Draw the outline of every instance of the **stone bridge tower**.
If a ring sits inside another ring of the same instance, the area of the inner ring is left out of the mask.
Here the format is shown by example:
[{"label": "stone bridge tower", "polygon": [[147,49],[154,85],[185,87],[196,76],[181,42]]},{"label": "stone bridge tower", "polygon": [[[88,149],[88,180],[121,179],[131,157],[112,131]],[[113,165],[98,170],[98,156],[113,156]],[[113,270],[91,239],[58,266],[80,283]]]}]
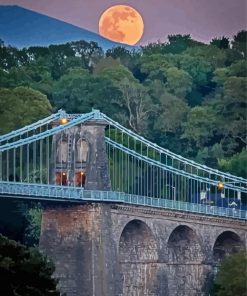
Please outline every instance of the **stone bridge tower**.
[{"label": "stone bridge tower", "polygon": [[50,183],[60,185],[81,187],[87,190],[95,190],[110,191],[110,181],[108,169],[108,162],[104,138],[105,134],[105,122],[102,120],[92,120],[82,124],[78,125],[65,130],[62,134],[55,135],[53,138],[50,175]]}]

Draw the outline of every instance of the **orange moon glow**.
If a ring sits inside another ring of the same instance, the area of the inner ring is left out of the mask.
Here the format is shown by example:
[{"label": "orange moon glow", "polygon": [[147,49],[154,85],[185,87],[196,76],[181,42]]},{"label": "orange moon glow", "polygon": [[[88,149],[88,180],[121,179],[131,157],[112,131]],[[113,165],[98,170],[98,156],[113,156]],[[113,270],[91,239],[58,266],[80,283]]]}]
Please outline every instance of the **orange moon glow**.
[{"label": "orange moon glow", "polygon": [[143,34],[144,30],[144,25],[143,20],[139,12],[133,8],[129,6],[123,5],[116,5],[107,9],[101,16],[99,22],[99,31],[100,35],[113,41],[114,41],[131,45],[135,45],[141,38]]}]

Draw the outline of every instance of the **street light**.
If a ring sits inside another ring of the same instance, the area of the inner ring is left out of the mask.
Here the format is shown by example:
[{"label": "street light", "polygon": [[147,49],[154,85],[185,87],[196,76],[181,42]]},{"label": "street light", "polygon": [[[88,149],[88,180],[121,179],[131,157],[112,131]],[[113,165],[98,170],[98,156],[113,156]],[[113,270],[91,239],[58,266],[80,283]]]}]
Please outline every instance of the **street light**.
[{"label": "street light", "polygon": [[220,182],[217,183],[217,189],[221,191],[224,189],[224,183],[220,181]]},{"label": "street light", "polygon": [[[230,184],[237,184],[242,182],[235,181],[225,182],[219,181],[216,186],[217,186],[217,188],[220,192],[221,193],[221,197],[222,199],[225,198],[225,193],[224,186]],[[238,199],[240,206],[240,210],[241,208],[241,191],[238,190],[237,193],[237,201]],[[239,205],[234,201],[230,203],[228,203],[228,206],[233,207],[233,209]]]},{"label": "street light", "polygon": [[68,119],[65,117],[60,119],[60,124],[63,125],[67,124],[68,123]]}]

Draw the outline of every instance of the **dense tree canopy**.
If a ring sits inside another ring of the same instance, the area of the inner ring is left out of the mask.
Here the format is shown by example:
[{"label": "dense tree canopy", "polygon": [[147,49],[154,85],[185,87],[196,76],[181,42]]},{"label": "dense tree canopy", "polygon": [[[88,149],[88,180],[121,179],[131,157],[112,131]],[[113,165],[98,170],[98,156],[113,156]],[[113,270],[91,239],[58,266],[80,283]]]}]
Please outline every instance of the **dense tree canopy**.
[{"label": "dense tree canopy", "polygon": [[221,264],[215,280],[214,286],[210,295],[217,296],[245,296],[247,293],[247,287],[246,283],[247,273],[247,255],[245,251],[244,251],[230,255],[224,259]]},{"label": "dense tree canopy", "polygon": [[39,119],[48,115],[51,113],[51,106],[46,96],[38,91],[25,87],[17,87],[13,89],[0,88],[0,133],[3,134],[16,129],[20,127],[31,123]]},{"label": "dense tree canopy", "polygon": [[35,249],[29,249],[25,246],[8,239],[0,234],[0,275],[1,279],[0,292],[1,295],[16,296],[59,296],[60,294],[57,289],[57,281],[52,276],[55,269],[53,263],[41,254]]},{"label": "dense tree canopy", "polygon": [[[192,39],[190,35],[170,35],[167,42],[153,43],[131,51],[123,47],[115,47],[104,52],[95,42],[78,41],[46,47],[36,46],[21,50],[5,45],[2,40],[0,47],[0,108],[1,116],[0,133],[22,126],[51,112],[51,104],[54,111],[63,108],[68,112],[88,112],[93,108],[97,108],[139,133],[175,152],[219,168],[221,167],[222,160],[229,161],[235,154],[239,154],[246,146],[246,120],[247,108],[246,101],[247,85],[246,54],[246,31],[240,31],[233,36],[232,42],[224,36],[215,38],[207,45]],[[13,108],[13,100],[15,100],[15,112]],[[241,170],[237,170],[235,174],[239,174]]]}]

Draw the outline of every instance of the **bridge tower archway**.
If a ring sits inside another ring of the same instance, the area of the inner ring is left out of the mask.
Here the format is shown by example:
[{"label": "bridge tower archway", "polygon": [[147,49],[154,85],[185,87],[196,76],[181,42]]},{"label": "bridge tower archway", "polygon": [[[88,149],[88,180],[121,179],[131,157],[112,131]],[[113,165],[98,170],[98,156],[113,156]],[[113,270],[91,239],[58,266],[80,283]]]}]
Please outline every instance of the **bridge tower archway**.
[{"label": "bridge tower archway", "polygon": [[119,243],[119,260],[122,285],[122,296],[135,295],[161,295],[159,294],[155,294],[155,284],[157,272],[158,252],[156,239],[147,224],[140,220],[134,219],[126,224],[122,232]]}]

